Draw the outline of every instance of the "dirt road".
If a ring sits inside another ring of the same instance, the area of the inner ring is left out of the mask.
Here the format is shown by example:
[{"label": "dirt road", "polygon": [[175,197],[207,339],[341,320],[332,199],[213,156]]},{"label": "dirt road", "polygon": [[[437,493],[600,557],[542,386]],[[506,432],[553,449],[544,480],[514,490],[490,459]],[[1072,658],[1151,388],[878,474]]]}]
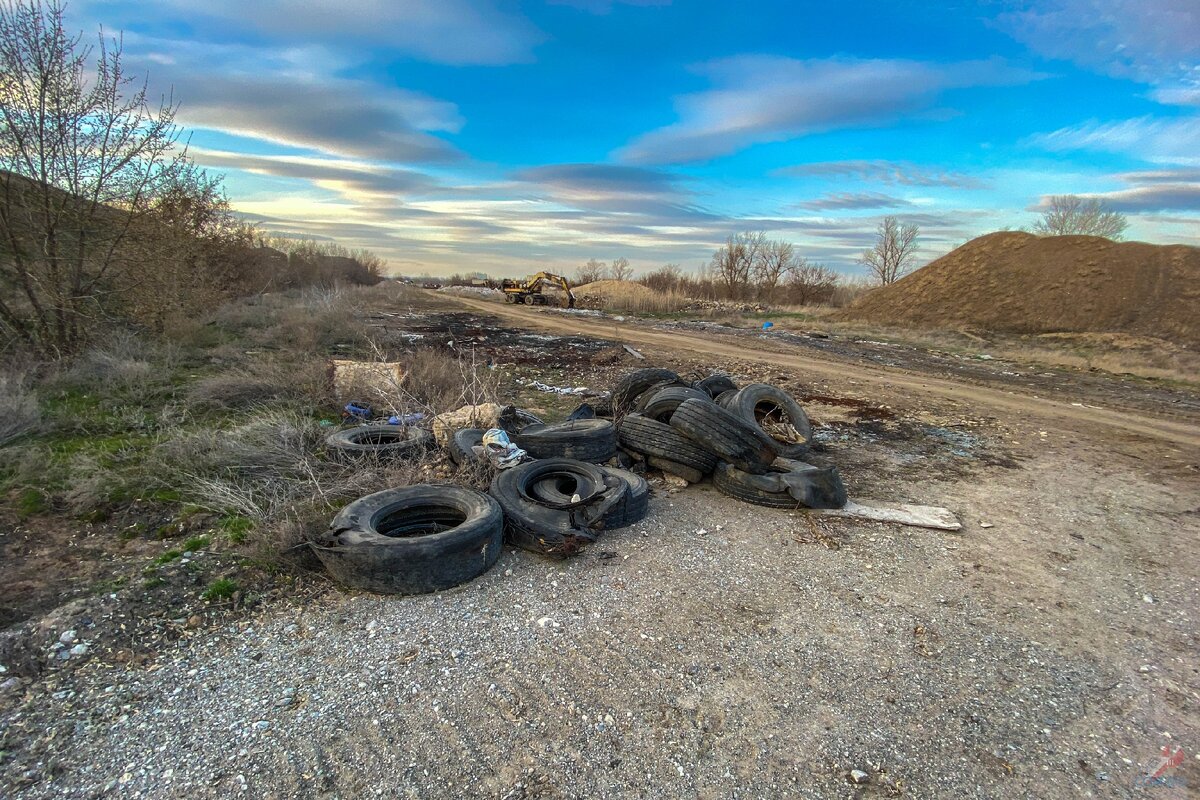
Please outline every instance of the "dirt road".
[{"label": "dirt road", "polygon": [[[963,521],[959,534],[821,517],[735,502],[706,482],[675,490],[653,473],[650,515],[640,524],[608,532],[580,556],[557,562],[509,547],[491,572],[457,589],[413,598],[333,590],[264,603],[248,617],[190,628],[134,664],[96,659],[19,688],[0,689],[0,784],[20,798],[547,798],[975,798],[1188,798],[1200,784],[1200,574],[1190,552],[1200,535],[1200,449],[1187,416],[1144,421],[971,383],[815,358],[728,335],[697,336],[466,301],[461,307],[405,308],[378,318],[378,334],[406,347],[485,357],[510,399],[522,391],[525,406],[565,399],[529,384],[567,378],[601,388],[635,365],[728,370],[740,382],[771,380],[803,393],[815,426],[813,457],[838,466],[853,498],[943,505]],[[599,335],[604,341],[530,334],[522,328]],[[646,351],[638,362],[610,345],[616,336]],[[1096,394],[1067,380],[1078,402],[1094,406]],[[45,645],[58,641],[63,627],[46,623]]]},{"label": "dirt road", "polygon": [[1011,414],[1033,414],[1071,426],[1106,426],[1136,435],[1200,447],[1200,416],[1181,413],[1172,416],[1149,417],[1145,408],[1117,410],[1027,394],[1016,387],[999,389],[924,375],[913,375],[902,370],[874,365],[864,367],[843,361],[816,357],[809,353],[775,348],[712,332],[703,335],[656,330],[648,325],[503,304],[470,298],[453,297],[456,302],[527,327],[561,334],[590,335],[619,340],[641,348],[650,348],[670,352],[684,352],[756,362],[832,379],[856,380],[897,390],[933,395],[972,405],[984,405]]}]

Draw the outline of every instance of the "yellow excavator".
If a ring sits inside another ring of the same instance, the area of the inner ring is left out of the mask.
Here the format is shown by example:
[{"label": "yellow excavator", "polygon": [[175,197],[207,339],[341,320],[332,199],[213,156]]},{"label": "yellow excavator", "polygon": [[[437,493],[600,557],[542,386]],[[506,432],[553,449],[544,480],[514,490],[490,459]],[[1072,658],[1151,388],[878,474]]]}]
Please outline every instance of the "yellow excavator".
[{"label": "yellow excavator", "polygon": [[548,305],[549,301],[543,291],[543,286],[547,285],[561,289],[564,293],[567,308],[575,308],[575,297],[570,287],[569,281],[563,276],[545,272],[539,272],[524,282],[517,280],[505,279],[502,283],[502,289],[507,303],[523,303],[529,305]]}]

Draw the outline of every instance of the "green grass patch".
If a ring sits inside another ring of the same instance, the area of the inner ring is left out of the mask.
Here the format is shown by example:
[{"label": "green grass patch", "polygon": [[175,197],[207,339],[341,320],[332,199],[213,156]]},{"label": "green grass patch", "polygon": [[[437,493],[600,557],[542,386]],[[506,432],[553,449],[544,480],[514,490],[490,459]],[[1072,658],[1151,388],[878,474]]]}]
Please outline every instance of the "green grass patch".
[{"label": "green grass patch", "polygon": [[161,566],[178,559],[182,556],[183,551],[178,549],[172,548],[163,553],[154,559],[151,566]]},{"label": "green grass patch", "polygon": [[210,544],[210,538],[206,535],[200,535],[189,538],[185,541],[182,547],[185,552],[193,552],[206,549]]},{"label": "green grass patch", "polygon": [[141,587],[145,590],[151,590],[159,587],[165,584],[167,582],[162,577],[154,576],[144,580]]},{"label": "green grass patch", "polygon": [[24,518],[46,512],[49,508],[49,499],[41,490],[34,488],[26,488],[20,494],[17,501],[17,509],[20,516]]},{"label": "green grass patch", "polygon": [[228,578],[221,578],[211,583],[201,595],[202,599],[210,602],[215,601],[228,599],[232,597],[234,593],[238,591],[238,586],[236,582]]},{"label": "green grass patch", "polygon": [[255,526],[254,522],[250,518],[237,514],[226,514],[219,518],[217,524],[217,529],[230,543],[235,545],[244,543]]}]

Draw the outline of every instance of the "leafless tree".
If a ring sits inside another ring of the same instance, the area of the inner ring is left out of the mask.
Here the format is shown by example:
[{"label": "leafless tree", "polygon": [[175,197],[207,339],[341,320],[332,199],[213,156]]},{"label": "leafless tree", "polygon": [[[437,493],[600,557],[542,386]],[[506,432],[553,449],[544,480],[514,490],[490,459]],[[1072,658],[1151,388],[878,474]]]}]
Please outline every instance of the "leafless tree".
[{"label": "leafless tree", "polygon": [[671,263],[643,275],[638,281],[654,291],[665,292],[674,291],[678,288],[682,278],[682,268],[677,264]]},{"label": "leafless tree", "polygon": [[1128,224],[1125,215],[1107,208],[1101,199],[1093,198],[1087,199],[1074,195],[1051,196],[1041,218],[1033,227],[1033,232],[1042,236],[1073,235],[1094,235],[1117,241],[1121,240]]},{"label": "leafless tree", "polygon": [[894,217],[888,216],[877,227],[877,241],[873,248],[865,251],[860,259],[860,263],[864,264],[879,283],[883,285],[888,285],[909,272],[916,253],[919,228],[916,224],[902,224]]},{"label": "leafless tree", "polygon": [[800,305],[815,305],[828,302],[832,298],[839,281],[839,274],[822,264],[813,262],[800,258],[789,274],[787,284],[787,292],[790,300]]},{"label": "leafless tree", "polygon": [[594,258],[592,258],[576,270],[576,285],[586,285],[604,279],[607,269],[604,263]]},{"label": "leafless tree", "polygon": [[626,258],[622,257],[613,260],[608,270],[608,277],[615,281],[627,281],[631,279],[634,271]]},{"label": "leafless tree", "polygon": [[69,34],[64,24],[64,6],[57,0],[3,0],[0,4],[0,330],[42,353],[66,353],[79,347],[91,320],[108,312],[107,304],[120,289],[120,276],[151,268],[145,248],[129,247],[159,200],[173,188],[190,165],[181,146],[173,102],[150,103],[144,82],[136,85],[122,68],[120,40],[100,38],[98,47],[81,46],[81,36]]},{"label": "leafless tree", "polygon": [[712,271],[716,279],[723,287],[727,296],[732,299],[739,299],[746,295],[750,282],[753,269],[767,241],[764,232],[745,232],[732,235],[727,239],[726,244],[715,252],[711,262]]},{"label": "leafless tree", "polygon": [[760,299],[768,301],[772,299],[775,291],[785,277],[796,266],[796,255],[792,244],[781,240],[768,240],[763,243],[752,266],[752,276],[757,288]]}]

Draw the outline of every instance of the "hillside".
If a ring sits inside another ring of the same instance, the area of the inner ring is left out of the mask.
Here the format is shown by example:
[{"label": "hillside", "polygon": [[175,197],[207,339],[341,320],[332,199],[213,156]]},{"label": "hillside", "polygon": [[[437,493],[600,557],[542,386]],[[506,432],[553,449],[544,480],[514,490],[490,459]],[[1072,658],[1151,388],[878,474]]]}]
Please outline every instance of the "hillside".
[{"label": "hillside", "polygon": [[1140,334],[1191,346],[1200,346],[1200,248],[1181,245],[1160,246],[1137,242],[1118,243],[1091,236],[1038,237],[1024,232],[999,232],[979,237],[889,286],[870,292],[838,316],[844,319],[862,320],[877,324],[930,329],[977,329],[1013,333],[1092,332]]}]

